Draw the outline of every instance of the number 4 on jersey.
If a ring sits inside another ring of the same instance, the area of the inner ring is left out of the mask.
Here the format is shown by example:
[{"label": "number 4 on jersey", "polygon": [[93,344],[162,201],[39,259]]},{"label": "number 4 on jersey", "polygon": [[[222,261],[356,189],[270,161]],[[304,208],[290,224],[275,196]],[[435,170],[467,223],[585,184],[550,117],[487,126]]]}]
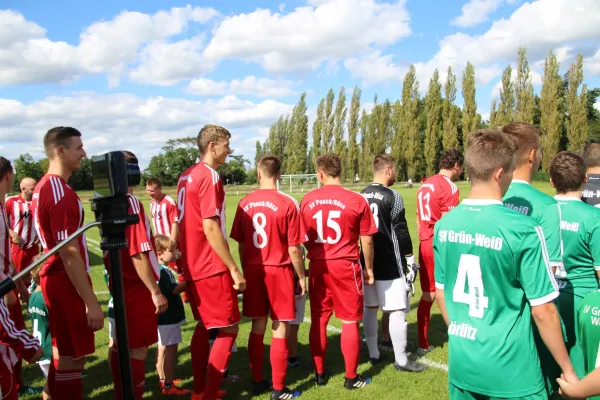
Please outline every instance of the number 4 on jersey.
[{"label": "number 4 on jersey", "polygon": [[[483,318],[484,311],[488,306],[488,298],[484,296],[484,288],[481,271],[480,261],[480,257],[469,254],[462,254],[459,262],[457,278],[453,290],[453,302],[462,303],[469,305],[469,316],[477,318]],[[468,293],[465,292],[465,285],[468,281]]]}]

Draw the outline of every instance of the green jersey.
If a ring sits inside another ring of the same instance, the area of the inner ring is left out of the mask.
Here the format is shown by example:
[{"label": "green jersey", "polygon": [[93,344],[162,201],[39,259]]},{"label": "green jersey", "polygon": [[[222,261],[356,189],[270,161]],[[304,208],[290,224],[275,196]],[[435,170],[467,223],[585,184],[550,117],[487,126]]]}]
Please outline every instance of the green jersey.
[{"label": "green jersey", "polygon": [[37,338],[44,352],[40,360],[41,361],[50,361],[52,354],[52,343],[48,316],[48,312],[43,295],[41,291],[36,291],[31,294],[28,304],[28,312],[30,315],[32,320],[33,336]]},{"label": "green jersey", "polygon": [[[600,291],[598,290],[588,294],[584,297],[578,310],[578,331],[580,339],[580,345],[583,351],[584,362],[585,366],[585,373],[588,374],[595,369],[600,367]],[[592,399],[600,399],[600,396],[589,398]]]},{"label": "green jersey", "polygon": [[539,358],[533,336],[531,322],[531,307],[550,302],[558,296],[558,286],[552,274],[542,229],[533,219],[505,207],[500,201],[466,199],[435,225],[434,247],[436,288],[446,291],[444,297],[450,324],[448,328],[449,342],[449,380],[452,385],[482,395],[505,398],[528,396],[539,392],[545,388]]},{"label": "green jersey", "polygon": [[558,269],[562,268],[562,249],[560,225],[561,221],[560,209],[556,201],[550,196],[534,188],[527,182],[520,180],[513,180],[508,190],[503,199],[504,205],[509,208],[531,217],[542,227],[548,250],[550,265]]},{"label": "green jersey", "polygon": [[176,279],[168,266],[161,264],[159,284],[158,284],[161,292],[168,302],[168,309],[163,313],[158,315],[158,325],[162,326],[167,325],[173,325],[185,323],[185,312],[182,300],[180,294],[173,294],[173,291],[178,284],[177,279]]}]

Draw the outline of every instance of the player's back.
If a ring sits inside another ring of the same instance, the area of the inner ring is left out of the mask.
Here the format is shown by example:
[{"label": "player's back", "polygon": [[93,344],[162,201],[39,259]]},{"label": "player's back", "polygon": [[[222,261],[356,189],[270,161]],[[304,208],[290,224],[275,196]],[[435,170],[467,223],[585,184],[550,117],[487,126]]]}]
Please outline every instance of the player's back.
[{"label": "player's back", "polygon": [[359,256],[358,240],[360,235],[370,235],[377,231],[368,203],[362,195],[337,185],[325,185],[306,194],[302,200],[300,208],[302,218],[307,228],[308,240],[305,245],[308,251],[307,257],[312,261],[318,261],[340,259],[358,260]]},{"label": "player's back", "polygon": [[303,243],[305,234],[304,229],[300,229],[300,217],[298,203],[294,198],[275,189],[259,189],[245,196],[239,203],[230,236],[239,243],[244,245],[243,265],[283,266],[291,264],[288,247]]},{"label": "player's back", "polygon": [[600,208],[600,174],[587,174],[588,179],[584,187],[582,195],[582,200],[586,203],[595,207]]},{"label": "player's back", "polygon": [[454,386],[485,395],[499,397],[517,397],[535,393],[543,388],[543,383],[538,355],[533,338],[531,324],[531,308],[559,295],[549,266],[545,259],[545,243],[539,227],[534,220],[504,207],[500,201],[476,200],[465,200],[436,224],[434,246],[436,268],[435,273],[436,287],[444,290],[447,312],[451,322],[448,329],[449,339],[449,379]]},{"label": "player's back", "polygon": [[598,288],[598,284],[596,276],[596,268],[600,270],[600,209],[591,206],[581,201],[577,198],[561,196],[555,196],[561,210],[561,232],[564,252],[563,257],[564,271],[557,271],[557,277],[569,281],[568,285],[561,287],[561,291],[580,290],[586,290],[591,291]]},{"label": "player's back", "polygon": [[600,354],[599,350],[600,346],[600,289],[586,295],[582,301],[578,311],[578,326],[580,342],[584,354],[585,368],[586,375],[596,368],[600,367]]},{"label": "player's back", "polygon": [[430,177],[422,184],[417,193],[417,215],[419,226],[419,239],[422,241],[430,240],[433,236],[435,223],[440,220],[443,214],[449,211],[458,204],[459,198],[459,189],[449,178],[441,174],[437,174]]}]

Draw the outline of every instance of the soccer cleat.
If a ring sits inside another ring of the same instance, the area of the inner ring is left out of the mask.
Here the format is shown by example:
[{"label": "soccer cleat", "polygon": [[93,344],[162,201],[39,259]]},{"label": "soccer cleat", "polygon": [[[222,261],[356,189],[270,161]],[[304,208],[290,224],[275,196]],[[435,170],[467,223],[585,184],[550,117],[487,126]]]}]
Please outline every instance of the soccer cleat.
[{"label": "soccer cleat", "polygon": [[292,398],[300,397],[301,393],[302,392],[289,390],[288,388],[284,388],[283,390],[273,390],[273,391],[271,395],[271,400],[285,400],[294,399]]},{"label": "soccer cleat", "polygon": [[322,374],[315,373],[315,384],[318,386],[324,386],[327,384],[330,377],[328,372],[326,369]]},{"label": "soccer cleat", "polygon": [[382,362],[387,361],[387,357],[384,353],[380,352],[380,354],[379,358],[370,358],[370,361],[372,365],[376,365],[381,363]]},{"label": "soccer cleat", "polygon": [[[181,379],[174,379],[172,384],[176,386],[179,386],[181,383]],[[159,380],[159,386],[161,390],[164,386],[164,380]]]},{"label": "soccer cleat", "polygon": [[428,353],[434,350],[435,348],[434,346],[430,345],[427,349],[419,348],[417,350],[417,355],[421,357],[422,357]]},{"label": "soccer cleat", "polygon": [[42,393],[43,391],[43,387],[34,387],[27,385],[22,385],[18,392],[18,396],[29,395],[38,395]]},{"label": "soccer cleat", "polygon": [[350,379],[346,377],[345,379],[344,386],[346,389],[351,390],[363,388],[367,385],[371,383],[372,379],[368,377],[363,377],[359,375],[358,375],[354,378]]},{"label": "soccer cleat", "polygon": [[261,381],[252,383],[252,391],[253,395],[257,396],[272,390],[272,382],[267,380],[263,380]]},{"label": "soccer cleat", "polygon": [[394,364],[394,368],[399,371],[414,372],[421,372],[427,369],[425,365],[409,360],[405,366],[400,366],[399,364],[395,363]]},{"label": "soccer cleat", "polygon": [[162,391],[162,395],[173,396],[177,396],[186,395],[191,393],[191,391],[180,387],[173,384],[167,389],[167,388],[163,386]]}]

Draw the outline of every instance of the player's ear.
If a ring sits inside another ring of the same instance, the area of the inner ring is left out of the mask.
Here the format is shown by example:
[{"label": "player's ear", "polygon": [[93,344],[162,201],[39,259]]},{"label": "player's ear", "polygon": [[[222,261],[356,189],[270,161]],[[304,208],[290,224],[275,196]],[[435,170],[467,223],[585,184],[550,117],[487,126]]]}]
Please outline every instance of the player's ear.
[{"label": "player's ear", "polygon": [[553,181],[551,177],[550,179],[550,182],[552,187],[555,188],[556,188],[556,186]]},{"label": "player's ear", "polygon": [[500,167],[502,168],[498,168],[494,173],[494,180],[498,182],[501,182],[503,175],[505,172],[504,168]]},{"label": "player's ear", "polygon": [[531,149],[528,156],[528,159],[531,164],[534,164],[536,161],[536,155],[537,151],[534,147],[534,149]]}]

